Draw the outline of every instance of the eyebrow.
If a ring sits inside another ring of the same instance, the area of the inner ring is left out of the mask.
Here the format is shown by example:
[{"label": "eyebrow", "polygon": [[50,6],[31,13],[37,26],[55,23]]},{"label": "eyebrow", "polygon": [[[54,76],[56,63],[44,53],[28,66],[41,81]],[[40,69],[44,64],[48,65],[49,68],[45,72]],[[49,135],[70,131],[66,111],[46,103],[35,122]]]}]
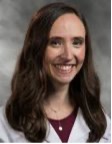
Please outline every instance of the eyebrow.
[{"label": "eyebrow", "polygon": [[[53,36],[48,39],[50,40],[54,40],[54,39],[58,40],[62,39],[60,40],[64,40],[64,37],[57,36]],[[77,39],[79,39],[83,41],[86,39],[82,36],[75,36],[71,38],[72,40]]]}]

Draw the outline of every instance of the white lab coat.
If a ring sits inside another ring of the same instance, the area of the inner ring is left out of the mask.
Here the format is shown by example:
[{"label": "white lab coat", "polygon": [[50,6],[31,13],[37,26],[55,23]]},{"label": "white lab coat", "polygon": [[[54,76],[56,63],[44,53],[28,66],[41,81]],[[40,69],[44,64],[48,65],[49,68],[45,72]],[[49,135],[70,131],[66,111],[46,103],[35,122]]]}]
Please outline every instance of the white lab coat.
[{"label": "white lab coat", "polygon": [[[1,107],[0,110],[0,141],[7,142],[13,142],[20,143],[29,142],[25,137],[23,133],[21,132],[19,132],[11,128],[7,121],[5,116],[4,107]],[[71,132],[69,138],[68,143],[85,143],[88,137],[88,134],[90,130],[89,129],[84,120],[80,109],[79,108],[78,113],[76,119]],[[50,123],[48,121],[48,126],[47,137],[45,141],[44,142],[44,143],[48,142],[53,143],[61,143],[61,141],[59,137],[54,129]],[[107,123],[107,127],[104,135],[101,139],[100,142],[103,143],[107,143],[111,142],[111,133],[110,135],[111,131],[110,120],[108,116],[106,114]]]}]

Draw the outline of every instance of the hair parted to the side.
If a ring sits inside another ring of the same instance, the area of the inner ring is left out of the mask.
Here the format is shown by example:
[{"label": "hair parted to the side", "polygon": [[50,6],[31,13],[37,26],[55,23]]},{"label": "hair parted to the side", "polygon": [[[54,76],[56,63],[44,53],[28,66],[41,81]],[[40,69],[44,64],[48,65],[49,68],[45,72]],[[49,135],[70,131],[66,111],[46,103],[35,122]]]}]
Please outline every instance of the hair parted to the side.
[{"label": "hair parted to the side", "polygon": [[52,26],[56,19],[60,16],[67,13],[73,13],[78,16],[84,25],[86,32],[86,51],[84,63],[80,71],[74,78],[70,84],[70,100],[75,103],[81,108],[84,119],[90,129],[88,136],[87,142],[98,142],[103,135],[105,131],[106,127],[106,121],[105,116],[102,110],[102,107],[100,101],[100,86],[99,79],[96,73],[94,68],[92,56],[92,52],[90,38],[88,28],[85,20],[83,16],[74,8],[64,3],[58,3],[53,3],[43,7],[37,12],[33,15],[28,29],[24,43],[20,56],[16,65],[15,72],[12,79],[12,92],[6,106],[6,116],[10,125],[16,130],[23,132],[27,140],[34,142],[43,142],[46,138],[47,127],[46,120],[46,115],[43,107],[43,103],[47,96],[49,92],[49,88],[48,79],[44,69],[43,64],[44,55],[48,41],[49,37],[49,33]]}]

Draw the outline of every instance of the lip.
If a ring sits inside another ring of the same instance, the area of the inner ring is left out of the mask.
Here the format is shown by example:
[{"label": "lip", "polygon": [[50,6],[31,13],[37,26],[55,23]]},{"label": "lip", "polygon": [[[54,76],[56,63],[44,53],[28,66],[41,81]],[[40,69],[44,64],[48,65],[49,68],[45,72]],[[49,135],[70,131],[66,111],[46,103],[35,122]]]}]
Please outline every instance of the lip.
[{"label": "lip", "polygon": [[57,73],[58,72],[60,74],[64,75],[62,76],[67,76],[72,72],[73,68],[75,65],[76,64],[54,64],[54,67]]},{"label": "lip", "polygon": [[57,63],[52,65],[56,66],[57,65],[64,66],[62,65],[67,66],[75,66],[77,65],[72,63],[70,64],[65,64],[61,63]]}]

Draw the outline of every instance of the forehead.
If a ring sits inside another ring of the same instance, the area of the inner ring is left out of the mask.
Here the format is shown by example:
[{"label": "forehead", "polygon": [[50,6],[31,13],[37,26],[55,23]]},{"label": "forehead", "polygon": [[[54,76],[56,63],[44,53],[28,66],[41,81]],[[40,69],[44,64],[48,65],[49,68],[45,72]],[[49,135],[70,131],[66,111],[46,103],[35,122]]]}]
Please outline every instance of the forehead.
[{"label": "forehead", "polygon": [[74,14],[65,14],[61,16],[54,22],[54,23],[51,28],[50,33],[49,37],[50,35],[50,37],[55,36],[63,36],[61,37],[70,36],[85,36],[85,28],[81,20]]}]

